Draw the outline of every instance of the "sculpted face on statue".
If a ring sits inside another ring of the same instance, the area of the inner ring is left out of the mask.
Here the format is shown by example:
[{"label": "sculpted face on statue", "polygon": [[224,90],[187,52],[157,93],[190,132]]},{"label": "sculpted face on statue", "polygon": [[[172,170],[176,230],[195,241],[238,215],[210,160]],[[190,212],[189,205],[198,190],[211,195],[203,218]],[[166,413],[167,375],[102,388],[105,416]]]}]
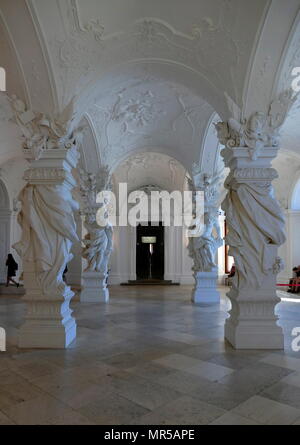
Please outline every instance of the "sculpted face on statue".
[{"label": "sculpted face on statue", "polygon": [[265,133],[266,117],[265,113],[259,112],[255,112],[249,119],[246,125],[244,133],[245,142],[248,147],[255,149],[263,147],[267,141]]}]

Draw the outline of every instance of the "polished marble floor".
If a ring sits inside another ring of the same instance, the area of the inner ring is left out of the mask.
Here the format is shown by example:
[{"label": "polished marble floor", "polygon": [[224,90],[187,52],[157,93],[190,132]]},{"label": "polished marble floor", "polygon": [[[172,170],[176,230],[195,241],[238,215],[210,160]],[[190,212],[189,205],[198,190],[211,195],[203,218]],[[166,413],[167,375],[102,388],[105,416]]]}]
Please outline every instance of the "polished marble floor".
[{"label": "polished marble floor", "polygon": [[281,324],[285,329],[286,351],[236,351],[223,341],[224,322],[229,304],[223,288],[221,305],[205,306],[195,306],[190,303],[191,286],[151,287],[124,287],[112,286],[110,304],[87,304],[73,303],[74,314],[78,322],[78,339],[68,350],[17,350],[16,345],[17,332],[24,312],[24,306],[19,296],[0,295],[0,325],[6,329],[8,340],[7,353],[0,352],[0,424],[143,424],[147,425],[216,424],[251,425],[258,424],[300,424],[300,352],[291,352],[292,328],[300,325],[300,302],[284,301],[277,306]]}]

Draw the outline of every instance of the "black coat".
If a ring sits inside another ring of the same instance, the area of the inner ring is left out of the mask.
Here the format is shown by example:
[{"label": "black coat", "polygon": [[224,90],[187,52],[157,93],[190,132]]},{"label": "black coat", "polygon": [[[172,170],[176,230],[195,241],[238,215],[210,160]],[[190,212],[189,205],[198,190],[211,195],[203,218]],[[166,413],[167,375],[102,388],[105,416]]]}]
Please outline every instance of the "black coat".
[{"label": "black coat", "polygon": [[7,260],[6,263],[7,268],[8,266],[7,275],[8,277],[12,277],[16,276],[16,272],[18,269],[18,265],[13,259],[11,260]]}]

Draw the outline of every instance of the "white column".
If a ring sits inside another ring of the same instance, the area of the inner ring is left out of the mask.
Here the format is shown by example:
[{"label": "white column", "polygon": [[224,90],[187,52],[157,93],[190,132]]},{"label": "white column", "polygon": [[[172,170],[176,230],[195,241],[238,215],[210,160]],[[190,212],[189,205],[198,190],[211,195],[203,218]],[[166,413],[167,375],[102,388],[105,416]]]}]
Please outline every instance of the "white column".
[{"label": "white column", "polygon": [[[69,305],[74,294],[68,286],[63,282],[62,275],[66,265],[72,258],[71,251],[72,243],[77,240],[76,227],[73,212],[79,206],[72,198],[71,192],[75,184],[71,171],[76,166],[78,159],[77,149],[74,147],[66,149],[46,149],[41,151],[38,160],[32,160],[30,167],[25,173],[24,179],[28,182],[20,194],[22,207],[18,220],[22,228],[22,240],[14,246],[23,260],[24,284],[26,293],[23,299],[26,304],[25,323],[20,327],[19,338],[19,348],[65,348],[76,338],[76,323]],[[26,157],[31,158],[31,150],[25,149]]]},{"label": "white column", "polygon": [[278,247],[285,241],[284,218],[280,208],[273,194],[272,182],[277,176],[277,171],[270,166],[277,153],[277,147],[261,147],[254,157],[249,156],[249,148],[237,146],[233,148],[227,148],[222,151],[226,166],[230,168],[230,173],[225,182],[228,193],[221,207],[225,212],[229,231],[226,240],[230,247],[229,254],[234,257],[237,272],[233,280],[233,286],[228,294],[232,307],[225,325],[225,337],[235,348],[246,349],[283,349],[284,341],[282,330],[277,323],[277,318],[274,312],[275,306],[280,300],[276,294],[276,278],[282,266],[281,260],[277,255]]}]

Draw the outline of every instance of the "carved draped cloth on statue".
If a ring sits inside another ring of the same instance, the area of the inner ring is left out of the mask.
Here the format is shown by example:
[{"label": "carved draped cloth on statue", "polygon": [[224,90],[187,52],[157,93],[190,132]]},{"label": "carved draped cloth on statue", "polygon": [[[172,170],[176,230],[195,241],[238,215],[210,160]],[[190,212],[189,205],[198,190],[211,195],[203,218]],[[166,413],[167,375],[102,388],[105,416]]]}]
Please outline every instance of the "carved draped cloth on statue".
[{"label": "carved draped cloth on statue", "polygon": [[191,250],[193,255],[191,255],[194,260],[194,267],[193,267],[195,271],[210,271],[217,266],[215,262],[216,253],[218,248],[222,245],[222,240],[218,238],[201,236],[201,237],[190,238],[190,242],[192,243]]},{"label": "carved draped cloth on statue", "polygon": [[233,181],[226,187],[230,189],[222,205],[222,209],[225,211],[227,224],[229,231],[226,237],[226,242],[230,247],[229,254],[234,257],[237,270],[238,271],[237,278],[240,288],[248,286],[256,288],[260,287],[265,277],[271,273],[275,273],[277,253],[277,248],[285,242],[284,218],[278,203],[271,195],[271,186],[268,184],[257,184],[237,183]]},{"label": "carved draped cloth on statue", "polygon": [[60,294],[64,291],[66,287],[61,277],[66,265],[72,258],[70,251],[73,242],[79,240],[76,231],[76,224],[73,215],[73,211],[76,206],[71,197],[67,200],[65,190],[60,190],[60,186],[28,185],[21,191],[19,198],[22,203],[22,210],[18,217],[18,221],[22,228],[22,236],[21,241],[14,246],[18,253],[25,261],[34,263],[38,284],[41,286],[44,293],[53,295]]},{"label": "carved draped cloth on statue", "polygon": [[109,257],[112,251],[112,240],[113,230],[111,225],[107,224],[104,228],[99,227],[97,222],[95,221],[91,223],[85,223],[88,233],[83,241],[84,241],[85,245],[83,249],[83,256],[87,261],[87,266],[85,270],[91,272],[95,271],[105,273],[107,272]]},{"label": "carved draped cloth on statue", "polygon": [[108,239],[107,234],[105,228],[100,228],[96,222],[91,224],[85,224],[86,228],[88,229],[88,233],[84,239],[85,247],[83,250],[83,256],[87,261],[88,264],[85,271],[91,271],[106,272],[105,255],[108,243]]}]

